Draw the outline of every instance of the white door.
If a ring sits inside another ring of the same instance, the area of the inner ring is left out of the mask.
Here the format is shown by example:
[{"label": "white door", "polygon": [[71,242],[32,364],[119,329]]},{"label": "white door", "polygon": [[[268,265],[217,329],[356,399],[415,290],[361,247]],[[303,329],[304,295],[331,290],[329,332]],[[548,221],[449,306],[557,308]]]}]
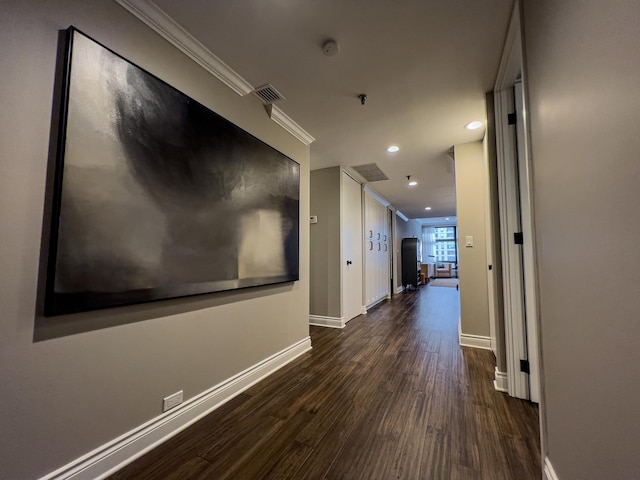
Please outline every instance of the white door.
[{"label": "white door", "polygon": [[[505,334],[507,361],[508,390],[510,395],[539,403],[539,369],[537,335],[537,298],[535,276],[534,243],[530,169],[526,133],[526,119],[522,83],[516,82],[514,87],[496,93],[496,113],[501,229],[502,245]],[[509,115],[515,112],[515,118]]]},{"label": "white door", "polygon": [[388,213],[387,234],[387,240],[385,248],[388,253],[388,260],[387,258],[388,266],[388,286],[389,290],[388,295],[389,298],[395,294],[394,287],[394,264],[393,255],[395,230],[394,229],[394,219],[395,215],[394,211],[390,208],[388,208],[387,213]]},{"label": "white door", "polygon": [[529,382],[530,400],[539,404],[540,399],[539,383],[539,372],[537,320],[537,307],[535,285],[535,271],[532,205],[533,201],[531,194],[531,174],[527,148],[527,138],[524,94],[522,82],[516,82],[514,87],[515,101],[515,110],[517,117],[516,126],[519,197],[521,226],[523,235],[522,254],[524,297],[525,323],[524,329],[526,333],[527,357],[530,373],[528,378]]},{"label": "white door", "polygon": [[361,185],[344,172],[342,172],[341,219],[341,234],[342,292],[342,315],[346,323],[360,314],[363,306],[363,291],[362,287],[363,267],[363,259],[362,244],[363,240],[362,229],[362,200]]}]

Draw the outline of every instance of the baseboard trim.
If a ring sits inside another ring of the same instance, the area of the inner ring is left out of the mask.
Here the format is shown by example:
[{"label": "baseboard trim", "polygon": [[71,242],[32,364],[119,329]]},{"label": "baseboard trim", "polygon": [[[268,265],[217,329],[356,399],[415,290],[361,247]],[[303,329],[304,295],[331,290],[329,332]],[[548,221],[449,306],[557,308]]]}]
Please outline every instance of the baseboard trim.
[{"label": "baseboard trim", "polygon": [[344,328],[346,324],[344,317],[331,317],[325,316],[309,315],[309,324],[316,326],[334,328]]},{"label": "baseboard trim", "polygon": [[188,400],[179,406],[149,421],[41,478],[41,480],[98,480],[106,478],[191,425],[220,406],[311,349],[310,336],[299,341],[198,395]]},{"label": "baseboard trim", "polygon": [[474,335],[459,333],[459,344],[462,346],[482,349],[491,350],[491,346],[490,337]]},{"label": "baseboard trim", "polygon": [[398,288],[397,286],[395,293],[398,294],[402,293],[404,290],[405,289],[404,286],[399,286]]},{"label": "baseboard trim", "polygon": [[506,372],[502,372],[498,370],[498,367],[495,367],[495,373],[494,386],[495,390],[506,393],[508,393],[508,376]]},{"label": "baseboard trim", "polygon": [[348,319],[347,318],[344,322],[345,327],[348,323],[356,318],[357,318],[361,315],[363,314],[359,314],[354,317]]},{"label": "baseboard trim", "polygon": [[365,307],[367,310],[372,308],[382,302],[386,300],[386,295],[385,295],[381,297],[377,299],[376,299]]},{"label": "baseboard trim", "polygon": [[551,463],[549,457],[545,457],[544,464],[544,473],[547,480],[560,480],[555,472]]}]

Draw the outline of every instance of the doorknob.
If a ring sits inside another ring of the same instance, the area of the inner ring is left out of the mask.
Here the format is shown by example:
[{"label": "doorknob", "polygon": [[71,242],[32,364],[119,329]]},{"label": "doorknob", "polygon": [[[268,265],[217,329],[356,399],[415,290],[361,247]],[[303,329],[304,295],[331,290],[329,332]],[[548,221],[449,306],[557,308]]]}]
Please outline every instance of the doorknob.
[{"label": "doorknob", "polygon": [[346,261],[347,265],[352,265],[352,261],[348,260]]}]

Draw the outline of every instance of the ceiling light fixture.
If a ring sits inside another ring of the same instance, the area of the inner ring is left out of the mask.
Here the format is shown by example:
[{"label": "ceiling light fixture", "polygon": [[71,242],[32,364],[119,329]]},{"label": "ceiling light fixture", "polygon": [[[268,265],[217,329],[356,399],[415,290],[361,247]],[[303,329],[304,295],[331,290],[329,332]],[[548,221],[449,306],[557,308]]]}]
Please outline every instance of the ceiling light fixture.
[{"label": "ceiling light fixture", "polygon": [[425,207],[425,210],[429,211],[433,208],[430,207]]},{"label": "ceiling light fixture", "polygon": [[417,184],[417,182],[411,180],[411,175],[407,175],[408,185],[411,186],[416,186]]},{"label": "ceiling light fixture", "polygon": [[394,145],[391,146],[387,148],[387,150],[390,153],[395,153],[399,151],[399,147]]},{"label": "ceiling light fixture", "polygon": [[480,128],[481,126],[482,128],[483,123],[479,121],[473,121],[468,124],[464,127],[468,130],[475,130]]}]

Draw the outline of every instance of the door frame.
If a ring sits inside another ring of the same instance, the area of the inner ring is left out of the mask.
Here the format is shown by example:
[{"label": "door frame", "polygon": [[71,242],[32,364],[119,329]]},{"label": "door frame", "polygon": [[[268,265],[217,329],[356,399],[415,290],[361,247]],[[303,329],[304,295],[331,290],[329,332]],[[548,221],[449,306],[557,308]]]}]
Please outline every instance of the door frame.
[{"label": "door frame", "polygon": [[[507,390],[510,395],[542,403],[542,376],[539,334],[538,304],[539,300],[535,255],[535,232],[533,208],[532,173],[529,127],[526,112],[526,74],[524,66],[519,2],[516,0],[510,23],[494,90],[496,133],[496,151],[498,163],[499,205],[502,249],[505,337],[507,357]],[[517,128],[523,140],[518,146],[516,130],[508,124],[507,115],[515,110],[517,105],[520,109]],[[519,80],[524,86],[518,105],[514,104],[513,88]],[[520,359],[528,359],[531,375],[520,372]],[[522,231],[524,239],[522,246],[514,245],[513,232]],[[518,152],[520,157],[518,168],[513,160]]]},{"label": "door frame", "polygon": [[[362,308],[365,288],[364,276],[363,226],[362,183],[343,168],[340,168],[340,285],[340,292],[341,314],[343,326],[352,319],[361,314],[366,313]],[[359,191],[360,205],[358,212],[359,221],[356,223],[360,233],[356,235],[358,248],[353,259],[346,258],[344,244],[345,240],[345,216],[344,212],[347,207],[345,197],[345,187],[348,181],[352,181],[356,184]],[[347,312],[345,293],[345,269],[347,269],[347,260],[354,261],[352,267],[359,270],[360,283],[359,285],[360,295],[355,297],[352,312]],[[357,311],[356,315],[350,316]],[[358,303],[357,308],[355,302]]]},{"label": "door frame", "polygon": [[530,401],[540,403],[540,360],[538,334],[538,300],[537,277],[535,257],[535,245],[533,209],[531,157],[529,148],[530,144],[526,114],[526,103],[524,87],[522,80],[515,83],[515,104],[517,117],[516,130],[518,157],[518,178],[520,190],[521,226],[524,226],[523,231],[522,259],[524,270],[524,288],[526,328],[528,356],[530,367],[529,387]]},{"label": "door frame", "polygon": [[388,297],[390,298],[397,293],[395,293],[395,285],[396,274],[394,273],[395,265],[395,233],[396,227],[395,220],[396,216],[394,207],[388,206],[387,207],[388,227],[388,249],[389,253],[388,258],[388,281],[390,288]]}]

